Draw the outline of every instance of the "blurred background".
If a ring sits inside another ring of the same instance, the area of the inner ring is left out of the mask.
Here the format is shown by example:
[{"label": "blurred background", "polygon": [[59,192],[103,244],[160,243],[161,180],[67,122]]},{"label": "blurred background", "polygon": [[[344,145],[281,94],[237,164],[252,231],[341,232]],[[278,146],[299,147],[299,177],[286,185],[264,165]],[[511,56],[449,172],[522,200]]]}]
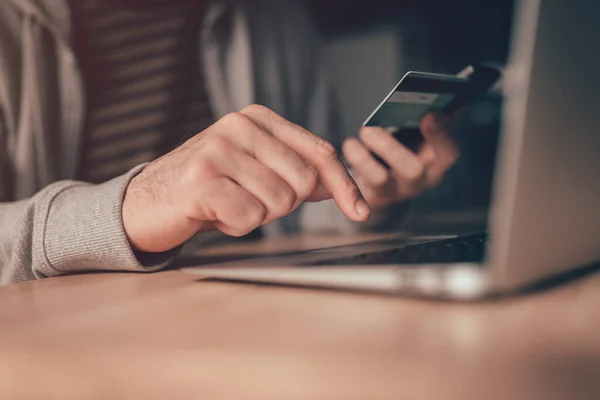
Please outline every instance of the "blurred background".
[{"label": "blurred background", "polygon": [[[205,79],[199,71],[198,30],[211,3],[205,0],[69,0],[74,37],[74,49],[83,73],[87,111],[79,178],[92,182],[103,182],[127,171],[135,165],[155,159],[214,122]],[[342,123],[342,137],[356,136],[361,125],[408,70],[455,74],[472,63],[491,63],[503,66],[507,63],[513,8],[513,0],[304,0],[318,29],[325,40]],[[455,123],[454,134],[463,155],[438,187],[425,192],[411,202],[410,212],[403,224],[403,229],[435,231],[484,228],[490,199],[502,104],[501,91],[491,92],[471,105]],[[48,89],[39,95],[51,105],[58,84],[51,68],[54,55],[39,58],[45,63],[43,70],[49,71]],[[294,6],[293,2],[237,0],[249,8]],[[57,121],[50,115],[45,132],[59,131]],[[52,12],[60,14],[59,1],[56,6]],[[267,18],[262,24],[272,23]]]},{"label": "blurred background", "polygon": [[[455,74],[470,63],[485,62],[505,66],[509,49],[511,23],[514,4],[512,0],[372,0],[368,1],[350,0],[307,0],[318,26],[328,43],[336,89],[339,96],[343,127],[346,132],[357,132],[360,126],[406,72],[412,70]],[[502,99],[500,93],[491,93],[472,105],[456,124],[454,134],[462,148],[462,157],[439,187],[423,194],[414,201],[405,228],[416,230],[442,230],[471,225],[476,229],[485,224],[492,186],[492,179],[498,136]]]}]

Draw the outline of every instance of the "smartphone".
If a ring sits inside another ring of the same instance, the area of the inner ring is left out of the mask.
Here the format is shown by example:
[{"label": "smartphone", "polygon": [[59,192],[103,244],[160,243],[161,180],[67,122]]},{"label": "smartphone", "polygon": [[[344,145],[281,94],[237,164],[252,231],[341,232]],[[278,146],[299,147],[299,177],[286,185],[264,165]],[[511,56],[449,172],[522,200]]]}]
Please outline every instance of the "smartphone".
[{"label": "smartphone", "polygon": [[[470,65],[457,75],[450,75],[416,72],[408,72],[378,107],[364,122],[363,126],[376,126],[388,129],[395,139],[414,152],[418,152],[424,142],[424,138],[419,129],[420,118],[429,111],[440,112],[452,118],[471,101],[484,94],[500,79],[500,70],[494,67],[479,65]],[[385,162],[375,155],[379,162],[388,167]]]}]

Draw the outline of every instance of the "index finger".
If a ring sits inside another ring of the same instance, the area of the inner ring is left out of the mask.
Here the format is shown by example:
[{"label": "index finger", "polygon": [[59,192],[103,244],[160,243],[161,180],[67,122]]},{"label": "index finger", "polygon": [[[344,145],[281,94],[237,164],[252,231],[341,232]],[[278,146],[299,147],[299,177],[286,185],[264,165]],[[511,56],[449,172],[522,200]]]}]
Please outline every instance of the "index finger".
[{"label": "index finger", "polygon": [[344,166],[333,145],[299,126],[285,119],[274,112],[263,106],[253,105],[246,108],[240,112],[250,118],[262,128],[295,151],[317,169],[322,186],[329,191],[339,208],[350,218],[356,221],[364,221],[369,217],[371,210],[361,193],[357,185]]}]

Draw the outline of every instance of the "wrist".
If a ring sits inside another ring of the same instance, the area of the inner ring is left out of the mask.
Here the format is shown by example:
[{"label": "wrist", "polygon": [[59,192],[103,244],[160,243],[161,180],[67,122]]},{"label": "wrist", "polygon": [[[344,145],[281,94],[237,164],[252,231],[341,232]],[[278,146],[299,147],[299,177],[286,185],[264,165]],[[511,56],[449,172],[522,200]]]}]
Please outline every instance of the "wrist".
[{"label": "wrist", "polygon": [[161,253],[170,251],[180,246],[199,231],[214,230],[214,225],[210,222],[197,221],[186,216],[181,210],[181,205],[175,207],[173,202],[152,190],[152,186],[142,173],[132,179],[126,189],[121,210],[124,231],[131,247],[135,252],[154,253]]},{"label": "wrist", "polygon": [[138,216],[136,212],[138,208],[132,205],[140,202],[135,198],[137,197],[136,190],[136,175],[129,183],[125,191],[123,200],[121,214],[122,212],[122,221],[125,234],[131,247],[134,252],[146,251],[142,243],[140,243],[136,220]]}]

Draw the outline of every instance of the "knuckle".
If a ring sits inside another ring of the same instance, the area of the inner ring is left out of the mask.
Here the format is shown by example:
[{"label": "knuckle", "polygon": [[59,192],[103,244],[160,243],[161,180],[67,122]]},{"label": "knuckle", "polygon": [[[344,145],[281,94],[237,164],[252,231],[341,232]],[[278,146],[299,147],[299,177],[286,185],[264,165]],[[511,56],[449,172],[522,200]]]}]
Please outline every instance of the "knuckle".
[{"label": "knuckle", "polygon": [[309,164],[303,172],[301,181],[299,185],[299,194],[304,198],[308,197],[309,195],[313,193],[317,186],[319,181],[319,175],[318,171],[315,166]]},{"label": "knuckle", "polygon": [[225,135],[229,137],[234,141],[250,141],[255,138],[261,131],[253,120],[242,112],[236,112],[228,114],[223,118],[225,130]]},{"label": "knuckle", "polygon": [[244,210],[243,216],[240,220],[239,226],[237,228],[242,234],[246,234],[252,231],[260,226],[266,217],[267,211],[265,207],[257,203],[256,205],[249,207]]},{"label": "knuckle", "polygon": [[317,152],[328,160],[337,162],[341,162],[340,161],[338,154],[334,146],[329,142],[324,139],[315,136],[315,143]]},{"label": "knuckle", "polygon": [[243,114],[239,112],[232,112],[227,114],[220,119],[220,122],[226,126],[234,129],[236,128],[243,127],[250,123],[248,117]]},{"label": "knuckle", "polygon": [[211,161],[205,158],[199,158],[191,162],[187,163],[185,171],[182,175],[185,182],[192,184],[196,184],[203,181],[207,177],[213,175],[215,171],[215,167]]},{"label": "knuckle", "polygon": [[349,175],[348,175],[344,181],[342,188],[343,192],[350,196],[350,197],[357,198],[363,197],[358,186],[353,178]]},{"label": "knuckle", "polygon": [[245,107],[241,112],[241,113],[246,114],[268,114],[272,113],[272,111],[266,107],[262,105],[256,104],[252,104],[250,105]]},{"label": "knuckle", "polygon": [[279,115],[270,109],[265,106],[257,104],[253,104],[244,108],[240,113],[248,117],[249,121],[251,117],[251,119],[257,122],[258,125],[268,130],[273,129],[273,122],[282,119]]},{"label": "knuckle", "polygon": [[295,204],[297,197],[294,191],[290,188],[280,190],[274,197],[274,203],[272,211],[276,216],[283,216],[288,214],[293,208]]},{"label": "knuckle", "polygon": [[232,142],[225,137],[221,135],[215,135],[208,139],[204,143],[204,148],[210,155],[215,156],[222,156],[230,154],[234,150],[234,146]]},{"label": "knuckle", "polygon": [[425,167],[420,163],[414,163],[405,173],[407,180],[412,184],[418,184],[423,178],[425,174]]},{"label": "knuckle", "polygon": [[266,217],[267,211],[265,207],[261,205],[257,205],[250,210],[248,210],[247,217],[247,221],[248,227],[252,230],[259,226]]},{"label": "knuckle", "polygon": [[353,198],[357,199],[363,197],[362,193],[360,191],[356,185],[352,181],[348,183],[347,190],[349,194],[350,197]]}]

